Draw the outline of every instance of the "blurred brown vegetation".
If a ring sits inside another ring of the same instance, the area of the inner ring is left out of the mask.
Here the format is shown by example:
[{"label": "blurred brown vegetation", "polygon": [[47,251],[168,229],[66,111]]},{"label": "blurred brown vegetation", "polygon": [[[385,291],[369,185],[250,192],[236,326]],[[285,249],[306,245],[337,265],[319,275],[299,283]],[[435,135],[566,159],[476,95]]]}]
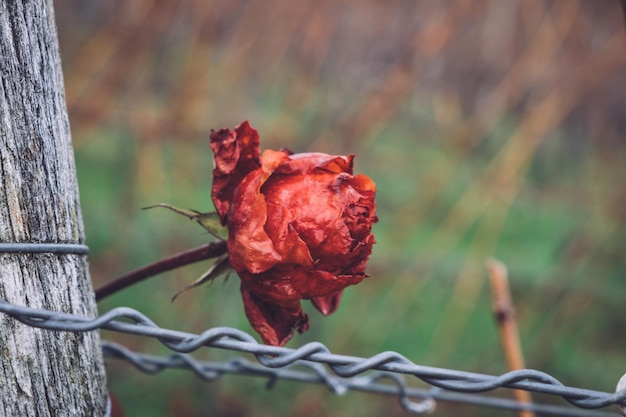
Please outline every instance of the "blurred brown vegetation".
[{"label": "blurred brown vegetation", "polygon": [[[527,365],[552,373],[567,384],[611,391],[624,370],[624,260],[626,209],[626,36],[623,11],[618,0],[562,0],[276,1],[141,0],[94,2],[59,0],[55,3],[66,85],[93,276],[97,285],[123,272],[207,240],[194,226],[165,212],[141,212],[138,208],[160,202],[209,211],[211,156],[207,142],[210,128],[233,127],[247,118],[261,134],[262,147],[357,154],[356,170],[374,177],[379,187],[380,222],[368,281],[348,291],[340,312],[326,319],[312,315],[310,333],[295,338],[291,346],[318,339],[340,353],[369,356],[385,349],[394,349],[421,364],[496,373],[506,371],[491,316],[484,260],[494,254],[509,266]],[[336,399],[319,387],[285,387],[286,391],[264,392],[261,381],[202,383],[189,374],[140,375],[125,365],[109,364],[110,385],[130,415],[403,415],[392,400],[353,395]],[[102,303],[101,310],[124,304],[157,316],[159,324],[193,332],[223,324],[248,330],[234,280],[189,294],[183,302],[170,304],[168,297],[203,270],[202,265],[154,279]],[[437,415],[486,415],[485,410],[442,406]],[[135,348],[159,350],[155,342],[124,337],[122,342]]]}]

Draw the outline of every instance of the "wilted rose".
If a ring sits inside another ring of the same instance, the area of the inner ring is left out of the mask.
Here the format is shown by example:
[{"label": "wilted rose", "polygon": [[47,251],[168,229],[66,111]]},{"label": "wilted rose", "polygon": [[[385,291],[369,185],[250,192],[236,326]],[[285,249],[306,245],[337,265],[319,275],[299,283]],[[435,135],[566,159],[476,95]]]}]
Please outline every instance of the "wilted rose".
[{"label": "wilted rose", "polygon": [[212,131],[210,138],[214,159],[212,198],[223,225],[228,228],[228,254],[230,263],[241,279],[241,288],[246,314],[252,326],[267,344],[282,346],[290,339],[296,329],[301,332],[308,330],[308,318],[301,308],[300,299],[310,299],[317,309],[326,316],[337,309],[343,289],[347,286],[359,283],[365,276],[365,266],[375,240],[370,228],[377,221],[375,201],[376,186],[368,176],[353,174],[353,156],[336,156],[319,153],[292,154],[288,151],[265,150],[260,156],[258,132],[245,121],[233,130],[223,129]]}]

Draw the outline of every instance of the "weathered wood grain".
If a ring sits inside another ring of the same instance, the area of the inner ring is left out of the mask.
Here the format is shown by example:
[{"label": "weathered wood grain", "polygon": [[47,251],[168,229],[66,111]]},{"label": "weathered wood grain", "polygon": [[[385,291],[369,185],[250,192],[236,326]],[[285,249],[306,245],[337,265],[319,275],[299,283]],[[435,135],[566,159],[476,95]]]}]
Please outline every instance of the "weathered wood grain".
[{"label": "weathered wood grain", "polygon": [[[32,242],[83,243],[84,237],[70,133],[52,0],[0,0],[0,242]],[[105,376],[97,332],[78,334],[40,330],[23,325],[0,313],[0,416],[103,416],[106,399]],[[97,313],[85,256],[66,254],[0,254],[0,296],[15,304],[92,316]]]}]

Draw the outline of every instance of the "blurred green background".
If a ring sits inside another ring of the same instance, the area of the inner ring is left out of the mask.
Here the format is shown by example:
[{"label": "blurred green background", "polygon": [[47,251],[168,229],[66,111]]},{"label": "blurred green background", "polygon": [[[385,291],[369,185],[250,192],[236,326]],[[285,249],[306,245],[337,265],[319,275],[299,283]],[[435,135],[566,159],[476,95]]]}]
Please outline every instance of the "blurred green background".
[{"label": "blurred green background", "polygon": [[[626,369],[626,315],[624,309],[626,194],[626,39],[622,12],[618,0],[425,0],[415,1],[139,0],[96,2],[57,0],[55,6],[91,268],[95,287],[127,271],[211,240],[197,225],[168,211],[140,211],[141,207],[161,202],[209,212],[212,158],[208,143],[210,128],[233,127],[247,118],[260,133],[262,147],[356,155],[355,170],[373,177],[378,186],[379,223],[374,227],[377,240],[368,268],[371,279],[346,290],[340,311],[325,319],[305,302],[312,329],[288,343],[292,348],[317,339],[340,354],[370,356],[384,350],[396,350],[418,364],[496,374],[507,370],[494,317],[485,260],[492,256],[507,264],[527,367],[546,371],[568,385],[611,392]],[[263,380],[232,376],[209,384],[190,373],[170,370],[155,376],[143,375],[127,364],[111,361],[107,363],[109,387],[117,395],[128,416],[351,416],[406,415],[392,398],[356,393],[337,398],[323,387],[282,382],[268,392]],[[244,315],[236,277],[183,294],[173,305],[169,298],[211,265],[205,262],[151,279],[99,303],[101,313],[119,305],[140,309],[162,326],[195,333],[214,326],[232,326],[252,333]],[[440,403],[436,416],[512,415],[516,413]],[[106,333],[102,335],[141,351],[168,353],[156,340]],[[205,349],[194,356],[217,361],[233,356],[229,352]]]}]

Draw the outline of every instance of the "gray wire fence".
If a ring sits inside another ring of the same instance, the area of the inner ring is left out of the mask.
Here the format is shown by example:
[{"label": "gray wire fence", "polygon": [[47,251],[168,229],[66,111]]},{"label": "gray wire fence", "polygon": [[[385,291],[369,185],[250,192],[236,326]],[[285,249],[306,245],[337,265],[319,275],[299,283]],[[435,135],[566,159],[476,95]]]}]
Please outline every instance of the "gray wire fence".
[{"label": "gray wire fence", "polygon": [[[227,374],[262,377],[267,379],[269,388],[281,379],[326,385],[333,393],[341,395],[350,390],[396,396],[403,410],[417,414],[433,412],[437,400],[514,410],[528,410],[548,415],[599,417],[618,416],[615,412],[591,411],[613,405],[626,406],[626,390],[610,393],[566,386],[549,374],[529,369],[514,371],[498,376],[418,365],[396,352],[383,352],[368,358],[332,354],[322,343],[313,342],[296,349],[259,344],[251,335],[236,329],[225,327],[211,328],[198,335],[160,327],[139,311],[126,307],[116,308],[96,318],[92,318],[14,305],[0,298],[0,311],[29,326],[58,331],[84,332],[102,329],[154,338],[177,353],[163,357],[134,352],[118,344],[104,341],[102,345],[104,357],[125,360],[144,373],[157,373],[166,369],[185,369],[191,371],[204,380],[213,381]],[[500,388],[518,389],[561,397],[573,406],[530,403],[526,404],[502,397],[479,395]],[[241,357],[222,362],[200,361],[187,354],[203,347],[221,349],[250,354],[256,358],[256,363]],[[428,389],[415,388],[408,385],[404,376],[415,377],[429,385]]]}]

